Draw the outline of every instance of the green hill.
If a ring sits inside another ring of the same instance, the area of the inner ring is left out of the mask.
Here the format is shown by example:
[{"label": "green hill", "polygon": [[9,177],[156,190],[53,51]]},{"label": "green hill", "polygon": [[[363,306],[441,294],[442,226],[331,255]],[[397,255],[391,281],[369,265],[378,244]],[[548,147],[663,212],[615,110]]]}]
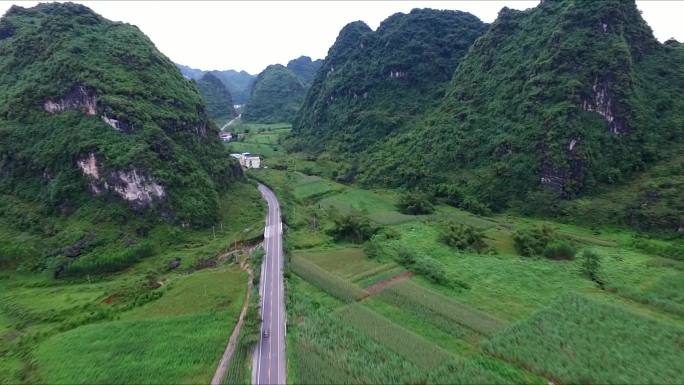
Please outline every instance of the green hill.
[{"label": "green hill", "polygon": [[325,147],[336,149],[343,153],[355,153],[366,148],[376,141],[411,125],[414,120],[441,99],[456,66],[474,41],[485,32],[487,26],[471,14],[455,11],[442,11],[427,9],[416,9],[407,14],[399,13],[389,17],[374,31],[361,21],[351,23],[343,28],[327,56],[315,79],[304,104],[293,125],[296,141],[306,145],[302,149],[320,151]]},{"label": "green hill", "polygon": [[[8,223],[23,223],[22,228],[39,231],[42,216],[80,215],[90,210],[90,215],[83,217],[90,221],[122,220],[131,215],[155,218],[162,217],[173,223],[195,226],[208,226],[217,220],[218,196],[241,171],[225,153],[218,139],[216,127],[210,122],[200,95],[192,82],[185,80],[171,61],[157,50],[149,39],[135,26],[106,20],[83,5],[50,3],[26,9],[14,5],[0,21],[0,192],[3,196],[1,214]],[[22,211],[22,207],[34,208],[35,219]]]},{"label": "green hill", "polygon": [[297,75],[284,66],[278,64],[269,66],[257,76],[250,98],[242,113],[242,119],[247,122],[269,123],[284,122],[291,122],[301,105],[306,92],[305,84]]},{"label": "green hill", "polygon": [[[312,141],[316,152],[325,146],[342,159],[356,163],[361,183],[417,188],[443,196],[470,210],[483,211],[529,206],[545,207],[548,202],[605,192],[632,179],[635,172],[649,169],[659,161],[668,161],[682,145],[684,100],[678,96],[684,89],[684,50],[677,42],[657,43],[633,1],[546,0],[534,9],[517,11],[504,8],[486,33],[474,43],[455,71],[445,96],[436,108],[393,110],[376,124],[359,124],[360,116],[370,115],[366,106],[358,107],[356,115],[338,106],[341,93],[359,98],[364,71],[354,81],[338,83],[323,78],[322,73],[331,70],[338,55],[357,67],[365,60],[352,54],[371,32],[357,25],[350,31],[343,31],[336,46],[345,41],[345,50],[333,47],[294,126],[295,141]],[[620,210],[627,211],[639,203],[629,199]],[[676,211],[677,203],[665,201],[666,207]],[[410,122],[408,129],[400,130],[402,120]],[[349,156],[348,149],[364,150]],[[672,227],[672,221],[654,221]],[[343,68],[335,64],[335,72]]]},{"label": "green hill", "polygon": [[197,87],[205,102],[207,114],[213,119],[221,119],[225,120],[235,117],[236,113],[233,104],[233,100],[231,94],[221,81],[210,72],[204,74],[201,78],[197,80]]}]

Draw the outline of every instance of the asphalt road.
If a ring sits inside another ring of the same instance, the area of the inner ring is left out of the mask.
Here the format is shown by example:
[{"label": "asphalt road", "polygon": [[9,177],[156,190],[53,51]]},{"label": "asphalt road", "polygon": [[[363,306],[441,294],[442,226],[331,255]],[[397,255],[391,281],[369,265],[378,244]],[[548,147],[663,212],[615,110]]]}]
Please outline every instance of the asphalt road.
[{"label": "asphalt road", "polygon": [[[254,352],[253,361],[252,384],[286,384],[285,323],[285,314],[282,271],[283,263],[282,234],[282,227],[280,206],[274,193],[265,186],[260,184],[258,188],[268,205],[268,212],[264,236],[265,255],[262,266],[260,284],[261,308],[262,323],[260,340]],[[269,335],[265,338],[265,330]]]}]

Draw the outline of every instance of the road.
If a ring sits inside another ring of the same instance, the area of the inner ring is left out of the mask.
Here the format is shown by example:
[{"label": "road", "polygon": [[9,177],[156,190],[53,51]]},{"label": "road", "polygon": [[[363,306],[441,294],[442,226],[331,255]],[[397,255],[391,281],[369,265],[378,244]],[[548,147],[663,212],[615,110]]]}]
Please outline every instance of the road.
[{"label": "road", "polygon": [[[285,322],[286,316],[285,312],[282,268],[283,264],[282,231],[281,213],[279,204],[275,195],[269,188],[260,184],[258,188],[268,205],[268,212],[264,234],[264,242],[265,254],[262,266],[260,284],[261,310],[262,322],[260,339],[254,352],[253,359],[252,384],[286,384]],[[264,331],[268,331],[269,336],[265,338]]]},{"label": "road", "polygon": [[241,118],[241,114],[238,115],[238,116],[229,121],[223,126],[220,129],[220,131],[223,131],[228,127],[232,125],[238,120]]}]

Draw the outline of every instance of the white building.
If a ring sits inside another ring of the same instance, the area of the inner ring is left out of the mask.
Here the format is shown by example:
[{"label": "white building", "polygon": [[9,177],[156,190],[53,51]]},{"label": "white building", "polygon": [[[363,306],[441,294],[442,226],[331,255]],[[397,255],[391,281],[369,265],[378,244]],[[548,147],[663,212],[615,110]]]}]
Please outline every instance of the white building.
[{"label": "white building", "polygon": [[225,142],[231,141],[232,139],[232,134],[229,132],[220,132],[219,135],[220,139]]},{"label": "white building", "polygon": [[246,152],[247,153],[234,153],[230,155],[239,160],[240,165],[245,168],[256,168],[256,169],[260,168],[260,158],[258,155],[254,155],[250,153]]}]

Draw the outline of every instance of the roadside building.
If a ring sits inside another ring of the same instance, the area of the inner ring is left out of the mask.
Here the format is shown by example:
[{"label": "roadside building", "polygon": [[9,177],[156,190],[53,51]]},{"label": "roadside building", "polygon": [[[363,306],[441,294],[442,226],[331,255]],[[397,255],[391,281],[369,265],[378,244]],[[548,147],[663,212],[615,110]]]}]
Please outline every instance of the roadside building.
[{"label": "roadside building", "polygon": [[229,154],[233,157],[239,160],[240,165],[244,168],[253,168],[257,169],[260,168],[260,163],[261,161],[259,156],[246,152],[244,153],[237,153]]}]

